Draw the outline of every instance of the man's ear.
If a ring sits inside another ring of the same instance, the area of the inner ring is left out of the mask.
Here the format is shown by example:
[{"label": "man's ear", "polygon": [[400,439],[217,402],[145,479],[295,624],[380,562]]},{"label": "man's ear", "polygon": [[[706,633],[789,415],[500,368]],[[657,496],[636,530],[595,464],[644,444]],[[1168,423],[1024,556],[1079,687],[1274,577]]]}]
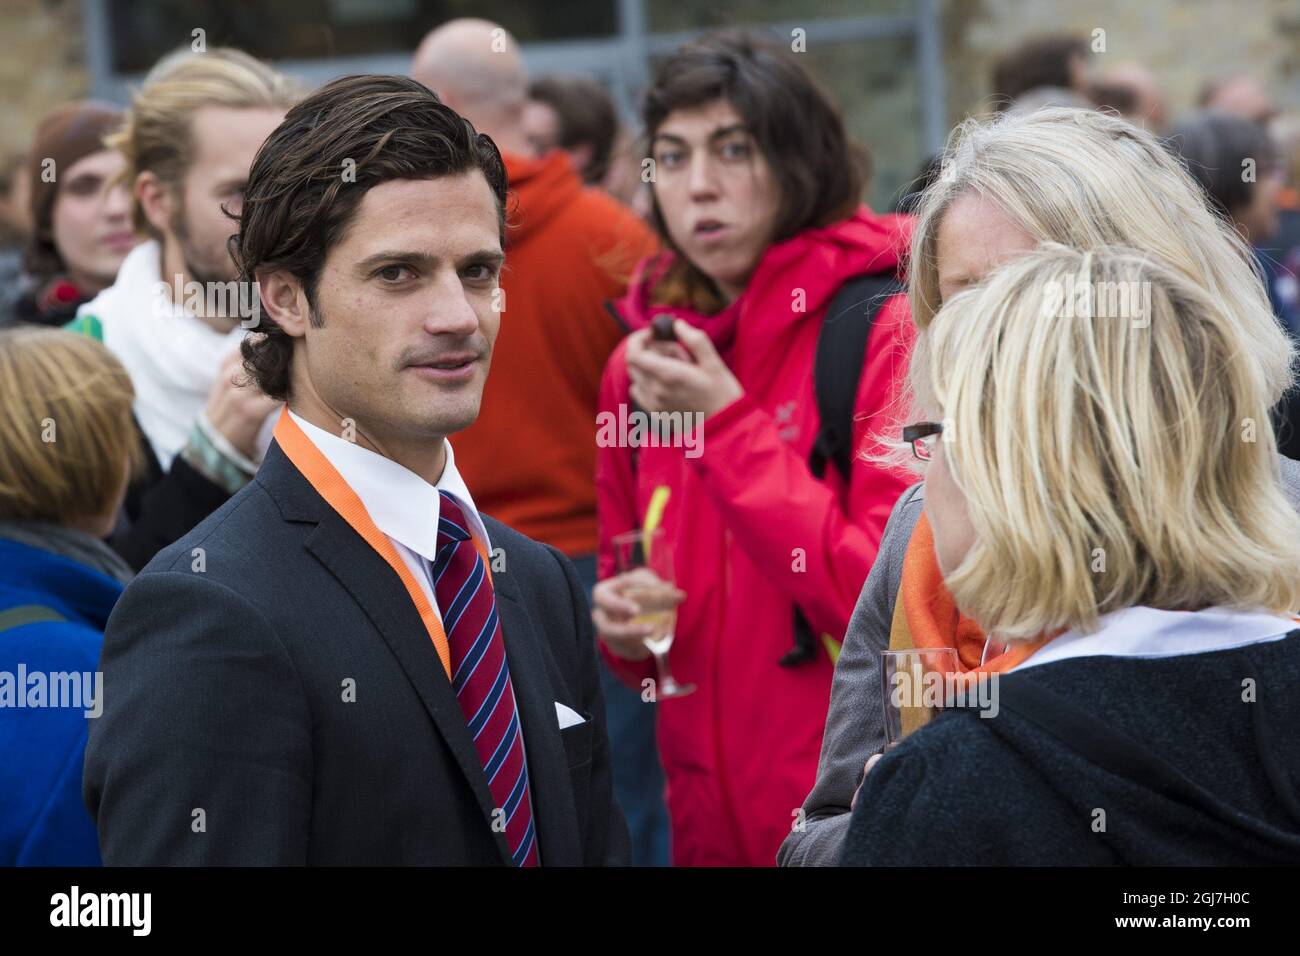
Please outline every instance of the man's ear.
[{"label": "man's ear", "polygon": [[168,235],[176,200],[173,190],[164,183],[150,170],[140,172],[134,183],[134,195],[140,204],[146,219],[154,230],[161,235]]},{"label": "man's ear", "polygon": [[257,273],[262,304],[274,322],[290,336],[296,338],[304,336],[310,321],[310,308],[304,288],[300,279],[285,269]]}]

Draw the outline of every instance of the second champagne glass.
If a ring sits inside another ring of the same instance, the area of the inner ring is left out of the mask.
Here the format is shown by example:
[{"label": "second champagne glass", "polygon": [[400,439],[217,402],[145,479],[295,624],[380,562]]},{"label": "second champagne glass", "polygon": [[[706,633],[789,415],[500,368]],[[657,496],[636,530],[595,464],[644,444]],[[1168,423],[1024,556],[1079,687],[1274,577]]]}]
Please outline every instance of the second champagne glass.
[{"label": "second champagne glass", "polygon": [[881,689],[887,752],[905,737],[934,718],[942,709],[942,697],[936,702],[934,695],[925,693],[927,685],[936,682],[941,689],[946,676],[957,673],[958,665],[957,651],[951,647],[881,651]]},{"label": "second champagne glass", "polygon": [[685,696],[696,689],[695,684],[681,684],[672,676],[668,656],[674,637],[678,599],[670,545],[661,527],[649,531],[639,530],[615,536],[612,540],[618,573],[639,572],[637,579],[626,586],[622,593],[640,607],[640,613],[632,619],[632,623],[651,626],[653,632],[642,640],[654,656],[658,675],[656,699]]}]

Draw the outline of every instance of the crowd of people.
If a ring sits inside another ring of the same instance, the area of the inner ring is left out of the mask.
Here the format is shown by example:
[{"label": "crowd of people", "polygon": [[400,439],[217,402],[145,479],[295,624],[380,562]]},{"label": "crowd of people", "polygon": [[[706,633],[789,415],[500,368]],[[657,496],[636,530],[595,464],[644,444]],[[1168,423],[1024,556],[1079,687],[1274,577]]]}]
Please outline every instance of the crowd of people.
[{"label": "crowd of people", "polygon": [[[1293,364],[1300,327],[1300,124],[1246,75],[1207,82],[1195,111],[1176,117],[1153,74],[1133,62],[1098,71],[1079,37],[1029,39],[995,64],[990,116],[964,120],[887,212],[864,204],[872,160],[804,60],[759,34],[719,30],[660,59],[630,130],[599,83],[578,76],[529,76],[516,42],[496,23],[462,18],[424,37],[405,76],[352,76],[310,90],[243,51],[219,48],[164,57],[121,109],[88,100],[55,108],[0,181],[9,247],[0,271],[0,861],[7,865],[187,864],[700,865],[1142,864],[1300,862],[1300,743],[1286,729],[1300,713],[1300,407]],[[948,651],[954,678],[994,687],[999,713],[952,706],[893,746],[882,701],[882,652]],[[617,545],[631,539],[648,567],[651,545],[670,555],[671,672],[693,691],[661,695],[663,618],[646,615],[647,567],[628,568]],[[637,439],[602,427],[637,416],[653,425]]]}]

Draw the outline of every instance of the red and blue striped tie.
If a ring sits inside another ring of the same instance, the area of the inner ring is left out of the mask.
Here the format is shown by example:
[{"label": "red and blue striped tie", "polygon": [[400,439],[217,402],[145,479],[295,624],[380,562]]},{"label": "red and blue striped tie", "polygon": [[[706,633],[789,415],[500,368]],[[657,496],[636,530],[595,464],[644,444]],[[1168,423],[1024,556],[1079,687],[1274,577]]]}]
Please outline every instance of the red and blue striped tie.
[{"label": "red and blue striped tie", "polygon": [[472,735],[495,805],[504,818],[506,839],[516,866],[536,866],[540,864],[522,733],[494,593],[484,560],[475,546],[462,508],[447,492],[440,492],[440,512],[436,559],[431,566],[431,580],[449,646],[453,688]]}]

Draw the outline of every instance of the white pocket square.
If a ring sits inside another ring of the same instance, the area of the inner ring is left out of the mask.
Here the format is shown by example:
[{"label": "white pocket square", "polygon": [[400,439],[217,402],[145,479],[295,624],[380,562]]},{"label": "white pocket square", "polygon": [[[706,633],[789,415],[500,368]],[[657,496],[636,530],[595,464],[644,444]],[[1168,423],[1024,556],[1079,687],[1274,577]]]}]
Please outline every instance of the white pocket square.
[{"label": "white pocket square", "polygon": [[555,706],[559,727],[562,729],[585,722],[584,718],[566,705],[556,701]]}]

